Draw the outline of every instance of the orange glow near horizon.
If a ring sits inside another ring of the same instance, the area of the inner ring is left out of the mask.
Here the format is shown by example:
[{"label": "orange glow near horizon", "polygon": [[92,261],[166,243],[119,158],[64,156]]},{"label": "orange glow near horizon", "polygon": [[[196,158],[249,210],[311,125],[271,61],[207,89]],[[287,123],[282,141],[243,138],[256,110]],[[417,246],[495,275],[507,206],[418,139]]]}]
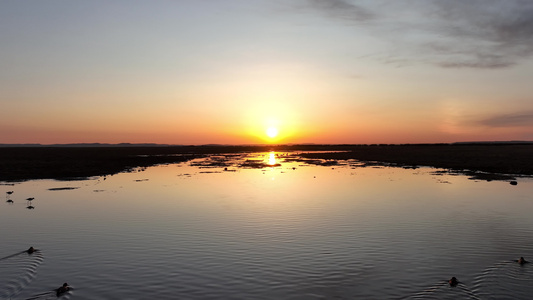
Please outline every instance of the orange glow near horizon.
[{"label": "orange glow near horizon", "polygon": [[264,114],[261,110],[257,111],[249,114],[243,125],[246,129],[246,134],[251,137],[263,143],[273,144],[275,143],[286,142],[288,138],[294,136],[297,130],[295,119],[289,121],[288,113],[286,110],[284,113],[277,116],[272,116]]}]

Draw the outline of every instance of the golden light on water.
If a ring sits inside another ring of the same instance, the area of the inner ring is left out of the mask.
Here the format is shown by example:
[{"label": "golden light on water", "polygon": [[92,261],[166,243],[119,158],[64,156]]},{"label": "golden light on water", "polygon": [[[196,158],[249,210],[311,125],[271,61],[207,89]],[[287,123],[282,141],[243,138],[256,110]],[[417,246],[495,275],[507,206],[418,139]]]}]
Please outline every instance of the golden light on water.
[{"label": "golden light on water", "polygon": [[272,166],[276,165],[277,164],[275,152],[270,152],[269,155],[268,160],[268,164]]}]

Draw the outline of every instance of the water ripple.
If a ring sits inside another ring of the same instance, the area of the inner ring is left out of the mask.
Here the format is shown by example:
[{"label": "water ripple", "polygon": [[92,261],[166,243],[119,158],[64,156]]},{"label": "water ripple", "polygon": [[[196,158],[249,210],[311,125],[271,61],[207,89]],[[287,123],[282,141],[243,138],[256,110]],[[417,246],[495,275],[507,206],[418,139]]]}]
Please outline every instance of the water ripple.
[{"label": "water ripple", "polygon": [[35,276],[39,265],[43,262],[44,258],[42,251],[39,251],[29,254],[25,251],[2,258],[0,261],[0,282],[2,282],[2,286],[0,289],[0,299],[10,299],[16,296],[27,286],[28,286]]}]

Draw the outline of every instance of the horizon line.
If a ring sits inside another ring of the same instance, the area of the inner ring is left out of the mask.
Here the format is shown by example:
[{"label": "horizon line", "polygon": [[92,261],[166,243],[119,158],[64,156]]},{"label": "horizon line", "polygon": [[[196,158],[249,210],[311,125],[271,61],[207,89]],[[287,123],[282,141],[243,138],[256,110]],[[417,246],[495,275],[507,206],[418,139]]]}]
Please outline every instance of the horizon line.
[{"label": "horizon line", "polygon": [[54,143],[50,144],[34,143],[0,143],[0,147],[4,148],[11,147],[211,147],[244,147],[287,146],[369,146],[386,145],[390,146],[397,145],[441,145],[474,144],[533,144],[533,141],[521,140],[511,140],[509,141],[474,141],[452,142],[419,143],[290,143],[268,144],[218,144],[214,143],[200,144],[171,144],[149,143],[98,143]]}]

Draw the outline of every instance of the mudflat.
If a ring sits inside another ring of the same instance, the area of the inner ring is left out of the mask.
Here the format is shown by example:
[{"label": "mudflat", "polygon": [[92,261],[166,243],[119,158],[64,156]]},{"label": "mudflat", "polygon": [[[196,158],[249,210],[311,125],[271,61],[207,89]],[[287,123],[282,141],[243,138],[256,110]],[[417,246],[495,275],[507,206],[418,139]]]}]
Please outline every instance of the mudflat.
[{"label": "mudflat", "polygon": [[479,179],[496,180],[504,180],[511,179],[515,176],[533,176],[533,144],[499,144],[422,144],[400,145],[360,145],[345,147],[350,151],[334,153],[302,154],[307,158],[316,158],[338,160],[353,159],[376,162],[380,164],[385,164],[407,167],[427,166],[446,169],[470,175]]},{"label": "mudflat", "polygon": [[[494,174],[494,179],[499,179],[498,174],[507,174],[500,179],[510,178],[514,175],[533,176],[533,144],[525,143],[501,143],[497,144],[418,144],[396,145],[285,145],[263,146],[167,146],[151,147],[147,146],[57,147],[0,147],[0,181],[18,181],[34,179],[63,179],[110,175],[120,172],[133,170],[154,165],[183,162],[208,155],[226,153],[275,151],[298,151],[301,157],[334,161],[353,159],[380,164],[414,167],[419,166],[431,166],[466,173],[484,172]],[[485,179],[491,179],[491,175]]]}]

